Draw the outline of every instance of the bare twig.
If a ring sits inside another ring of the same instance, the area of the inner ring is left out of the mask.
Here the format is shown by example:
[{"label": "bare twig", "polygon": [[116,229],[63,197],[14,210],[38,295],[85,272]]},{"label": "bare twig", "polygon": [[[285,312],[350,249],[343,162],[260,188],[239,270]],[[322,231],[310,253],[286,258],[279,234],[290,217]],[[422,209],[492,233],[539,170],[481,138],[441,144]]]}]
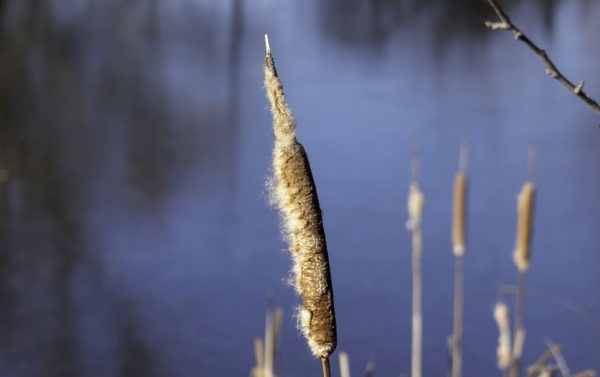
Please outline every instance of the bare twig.
[{"label": "bare twig", "polygon": [[516,40],[519,40],[526,44],[546,65],[546,73],[551,77],[556,79],[586,104],[591,109],[598,114],[600,114],[600,105],[586,94],[583,89],[585,81],[581,80],[576,86],[564,76],[560,72],[549,58],[544,50],[540,48],[536,45],[515,26],[511,22],[509,18],[498,5],[494,0],[487,0],[502,22],[496,22],[486,21],[485,25],[492,30],[507,30],[513,33]]}]

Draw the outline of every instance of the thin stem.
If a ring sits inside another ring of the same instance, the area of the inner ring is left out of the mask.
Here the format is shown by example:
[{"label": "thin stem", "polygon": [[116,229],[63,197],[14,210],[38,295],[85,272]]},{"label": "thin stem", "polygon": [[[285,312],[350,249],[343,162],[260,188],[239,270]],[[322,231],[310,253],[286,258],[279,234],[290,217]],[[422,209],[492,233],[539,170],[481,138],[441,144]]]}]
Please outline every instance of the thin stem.
[{"label": "thin stem", "polygon": [[455,259],[455,275],[454,308],[454,329],[452,341],[452,377],[460,377],[462,374],[462,347],[463,331],[464,309],[464,256],[457,256]]},{"label": "thin stem", "polygon": [[329,361],[329,357],[325,357],[321,358],[323,374],[323,377],[331,377],[330,365]]},{"label": "thin stem", "polygon": [[[526,273],[527,272],[523,271],[518,273],[517,292],[516,299],[515,316],[514,333],[513,340],[516,345],[517,339],[517,332],[523,329],[524,321],[525,304],[526,284]],[[519,376],[521,361],[521,355],[513,355],[513,359],[511,365],[509,376],[512,377],[517,377]]]},{"label": "thin stem", "polygon": [[514,25],[511,22],[509,18],[502,10],[494,0],[487,0],[502,22],[496,22],[486,21],[485,25],[492,30],[507,30],[513,33],[515,39],[523,42],[543,61],[546,66],[546,73],[551,77],[557,80],[562,84],[580,99],[593,111],[600,115],[600,105],[583,91],[584,82],[582,79],[576,86],[564,76],[560,72],[549,58],[544,50],[539,48]]},{"label": "thin stem", "polygon": [[422,349],[422,286],[421,255],[422,237],[420,223],[416,223],[413,229],[413,244],[412,267],[413,278],[412,303],[412,346],[411,369],[411,377],[421,377]]}]

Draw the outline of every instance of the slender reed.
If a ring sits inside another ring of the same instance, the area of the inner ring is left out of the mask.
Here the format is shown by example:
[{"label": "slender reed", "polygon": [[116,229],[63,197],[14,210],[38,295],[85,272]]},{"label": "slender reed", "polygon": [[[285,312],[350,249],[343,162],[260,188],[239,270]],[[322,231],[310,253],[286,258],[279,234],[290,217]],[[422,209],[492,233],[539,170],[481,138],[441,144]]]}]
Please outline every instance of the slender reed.
[{"label": "slender reed", "polygon": [[422,243],[421,222],[424,203],[424,196],[420,189],[418,182],[419,163],[416,154],[416,148],[413,148],[412,165],[412,173],[413,177],[411,182],[407,205],[408,209],[409,219],[407,223],[407,228],[412,231],[412,274],[413,278],[412,285],[412,344],[411,367],[411,377],[421,377],[422,372],[422,276],[421,265]]},{"label": "slender reed", "polygon": [[454,187],[452,233],[453,251],[455,258],[455,280],[454,293],[453,332],[451,348],[452,356],[451,358],[452,362],[451,377],[460,377],[462,374],[462,346],[463,332],[464,310],[464,258],[466,234],[466,211],[467,189],[466,156],[466,147],[464,143],[460,152],[459,172],[455,175]]},{"label": "slender reed", "polygon": [[535,195],[535,189],[532,179],[535,154],[533,147],[530,147],[529,154],[529,164],[528,180],[523,186],[517,201],[518,218],[516,244],[513,258],[518,271],[517,294],[515,313],[514,338],[512,362],[509,374],[510,377],[519,377],[522,352],[525,339],[524,319],[526,284],[526,275],[530,262],[532,232],[533,230],[533,215]]},{"label": "slender reed", "polygon": [[266,312],[265,329],[265,337],[264,368],[263,377],[273,377],[273,370],[275,349],[274,328],[274,322],[273,313],[270,306],[269,304]]},{"label": "slender reed", "polygon": [[267,37],[265,35],[266,55],[264,64],[265,86],[273,117],[273,128],[275,136],[275,143],[273,153],[273,177],[270,183],[272,201],[279,210],[284,226],[285,236],[293,262],[293,285],[303,300],[303,304],[298,311],[299,326],[313,355],[322,359],[324,377],[329,373],[329,357],[337,345],[336,324],[330,270],[322,218],[317,192],[307,156],[303,147],[296,139],[296,123],[286,102],[282,84],[277,73]]},{"label": "slender reed", "polygon": [[339,352],[339,356],[340,376],[343,377],[350,377],[350,373],[349,362],[348,354],[345,352]]}]

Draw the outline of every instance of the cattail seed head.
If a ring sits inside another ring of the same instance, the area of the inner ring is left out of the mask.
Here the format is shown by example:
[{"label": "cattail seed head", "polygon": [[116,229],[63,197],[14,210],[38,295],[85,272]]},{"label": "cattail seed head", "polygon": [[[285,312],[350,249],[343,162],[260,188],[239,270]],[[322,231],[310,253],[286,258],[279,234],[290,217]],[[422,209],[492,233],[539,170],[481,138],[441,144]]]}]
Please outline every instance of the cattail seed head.
[{"label": "cattail seed head", "polygon": [[466,205],[467,183],[467,177],[466,173],[461,171],[456,175],[454,183],[453,217],[452,226],[452,232],[453,252],[455,256],[460,256],[464,255],[465,247],[466,234],[465,230],[466,226]]},{"label": "cattail seed head", "polygon": [[508,306],[502,302],[497,302],[494,311],[494,318],[498,326],[499,334],[497,352],[497,363],[499,369],[505,370],[510,366],[511,360],[511,342],[510,335],[509,312]]},{"label": "cattail seed head", "polygon": [[267,40],[267,52],[264,66],[265,84],[273,118],[273,128],[275,136],[275,144],[273,152],[273,177],[270,183],[272,200],[281,213],[285,235],[293,261],[293,285],[304,302],[298,310],[299,327],[306,338],[310,349],[314,356],[326,359],[334,350],[337,343],[336,324],[331,280],[328,256],[321,212],[316,189],[306,152],[301,144],[296,139],[296,123],[286,102],[282,84],[278,77]]},{"label": "cattail seed head", "polygon": [[513,258],[519,272],[524,272],[528,270],[530,259],[530,252],[533,224],[533,215],[535,195],[535,189],[532,182],[526,182],[523,186],[517,200],[518,219],[516,244]]}]

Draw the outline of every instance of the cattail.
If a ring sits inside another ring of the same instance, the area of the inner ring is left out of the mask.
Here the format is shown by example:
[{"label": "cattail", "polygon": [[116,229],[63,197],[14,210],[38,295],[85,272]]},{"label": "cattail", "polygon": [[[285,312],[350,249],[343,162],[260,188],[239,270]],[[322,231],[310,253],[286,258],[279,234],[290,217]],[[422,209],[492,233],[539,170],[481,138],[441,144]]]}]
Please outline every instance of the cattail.
[{"label": "cattail", "polygon": [[[409,217],[407,224],[407,228],[412,231],[412,265],[413,279],[412,302],[412,330],[411,363],[411,377],[421,377],[422,367],[422,286],[421,264],[422,244],[421,222],[424,203],[424,196],[420,189],[418,182],[413,177],[413,182],[411,183],[407,205]],[[413,155],[413,176],[416,176],[418,172],[418,159]]]},{"label": "cattail", "polygon": [[511,347],[509,317],[509,308],[502,302],[497,302],[494,311],[494,318],[498,326],[499,334],[497,352],[498,369],[505,370],[510,366],[511,360]]},{"label": "cattail", "polygon": [[286,103],[282,84],[278,77],[268,42],[265,35],[267,51],[264,64],[265,84],[273,118],[273,126],[275,137],[275,144],[273,152],[273,177],[270,183],[272,200],[281,213],[285,235],[293,261],[293,285],[303,300],[303,305],[298,309],[299,326],[307,341],[313,355],[324,360],[334,351],[337,342],[335,314],[329,264],[320,206],[315,185],[307,156],[303,147],[296,139],[296,123],[290,110]]},{"label": "cattail", "polygon": [[530,259],[530,250],[533,222],[533,213],[535,194],[534,184],[530,181],[529,181],[524,184],[520,193],[518,196],[518,203],[517,207],[518,211],[518,217],[517,234],[515,250],[513,255],[515,263],[520,273],[528,270]]},{"label": "cattail", "polygon": [[467,174],[463,171],[461,171],[455,175],[454,186],[453,214],[452,229],[453,252],[455,256],[460,256],[464,255],[465,247],[466,208],[467,178]]}]

